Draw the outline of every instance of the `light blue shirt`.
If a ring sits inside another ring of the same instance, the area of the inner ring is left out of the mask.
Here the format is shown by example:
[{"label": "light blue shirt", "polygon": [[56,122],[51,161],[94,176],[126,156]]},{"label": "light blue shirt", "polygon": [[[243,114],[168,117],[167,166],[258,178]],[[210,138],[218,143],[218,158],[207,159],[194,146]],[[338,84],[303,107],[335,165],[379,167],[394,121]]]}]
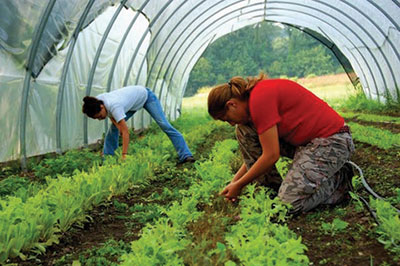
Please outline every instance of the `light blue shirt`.
[{"label": "light blue shirt", "polygon": [[147,100],[148,94],[146,88],[142,86],[137,85],[135,86],[129,86],[125,87],[112,91],[108,93],[103,93],[95,97],[96,98],[103,101],[109,116],[113,117],[117,123],[118,122],[125,118],[128,111],[136,111],[142,108]]}]

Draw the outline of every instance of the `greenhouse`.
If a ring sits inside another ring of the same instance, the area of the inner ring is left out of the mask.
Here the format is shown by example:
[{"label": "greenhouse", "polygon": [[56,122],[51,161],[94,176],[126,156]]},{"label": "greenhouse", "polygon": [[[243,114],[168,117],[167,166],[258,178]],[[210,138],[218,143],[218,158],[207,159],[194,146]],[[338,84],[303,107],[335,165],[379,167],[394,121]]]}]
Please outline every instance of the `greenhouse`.
[{"label": "greenhouse", "polygon": [[[330,50],[342,67],[351,85],[348,89],[360,88],[368,100],[384,105],[389,102],[400,104],[400,2],[396,0],[176,0],[3,0],[0,4],[0,83],[1,137],[0,162],[5,165],[10,162],[17,162],[24,171],[28,169],[28,159],[49,154],[60,154],[100,143],[112,123],[107,119],[100,123],[82,114],[82,99],[86,96],[94,96],[131,85],[140,85],[150,89],[157,97],[169,121],[184,124],[187,118],[180,121],[186,110],[183,100],[193,68],[208,48],[221,38],[244,28],[266,22],[296,29],[313,38]],[[31,228],[53,223],[52,229],[35,234],[33,229],[22,232],[2,224],[4,219],[0,218],[0,231],[21,232],[0,235],[0,264],[11,258],[19,257],[24,262],[30,250],[40,253],[59,242],[61,232],[67,231],[75,224],[85,220],[85,214],[77,210],[89,209],[103,200],[128,189],[119,187],[125,174],[119,173],[103,186],[112,193],[106,195],[103,188],[92,195],[88,206],[78,207],[68,215],[82,218],[61,223],[61,218],[47,218],[44,210],[51,211],[53,207],[49,205],[38,213],[38,219]],[[181,246],[189,245],[180,228],[166,233],[165,238],[177,238],[171,244],[157,243],[161,253],[138,259],[131,252],[147,254],[146,245],[157,234],[149,230],[141,232],[141,238],[120,261],[125,265],[253,265],[265,259],[246,260],[246,254],[231,254],[228,249],[250,251],[252,247],[246,246],[250,242],[242,239],[218,240],[208,252],[209,260],[183,259],[172,257],[184,250]],[[386,144],[376,144],[369,141],[382,133],[371,133],[360,141],[387,151],[393,160],[388,159],[391,176],[398,179],[400,138],[399,117],[384,117],[385,128],[394,134]],[[137,177],[131,177],[126,183],[134,187],[144,185],[136,180],[150,173],[140,162],[157,155],[159,167],[173,156],[157,149],[171,145],[154,139],[157,144],[153,151],[144,149],[132,166]],[[300,245],[301,237],[291,239],[275,249],[293,248],[293,254],[284,259],[297,265],[309,265],[304,253],[307,248]],[[140,110],[127,122],[129,129],[147,129],[153,120],[146,110]],[[380,233],[381,246],[391,246],[388,265],[399,259],[400,237],[398,231],[390,240]],[[206,141],[206,129],[199,127],[183,133],[191,147]],[[211,175],[228,166],[233,155],[223,148],[214,151],[213,160],[220,159]],[[394,198],[389,202],[398,207],[400,203],[400,184],[395,180],[385,196]],[[356,119],[362,120],[361,116],[340,113],[352,128],[354,139],[358,138]],[[273,221],[284,222],[285,211],[279,210],[264,216],[263,224]],[[1,198],[0,211],[5,211],[7,207],[29,202],[25,196],[12,203]],[[173,205],[172,209],[155,211],[159,216],[178,215],[180,206]],[[196,190],[192,189],[193,195],[185,195],[187,202],[207,210],[209,202],[199,204],[188,200],[198,197]],[[37,197],[51,197],[48,190],[57,190],[56,181],[47,181],[49,188]],[[112,176],[119,166],[106,170],[97,165],[100,175]],[[339,225],[332,223],[327,231],[333,236],[340,233]],[[250,190],[249,208],[254,207],[258,198]],[[290,238],[286,229],[275,229],[274,234]],[[31,240],[16,244],[28,231],[33,234]],[[212,167],[199,164],[195,167],[204,174]],[[233,230],[239,232],[249,228],[239,222]],[[10,212],[9,219],[20,219],[24,214]],[[77,174],[76,180],[87,178],[83,172]],[[195,142],[196,137],[192,131],[205,135]],[[31,211],[38,203],[31,203],[25,210]],[[259,208],[277,204],[274,199]],[[399,224],[398,219],[390,225],[393,229]],[[376,122],[370,120],[366,126],[374,126]],[[318,256],[313,263],[324,261]],[[376,203],[379,208],[390,208]],[[182,210],[181,216],[190,214]],[[268,239],[268,246],[275,242]],[[197,216],[189,219],[196,222]],[[358,265],[355,260],[349,265]],[[222,189],[219,183],[216,189]]]},{"label": "greenhouse", "polygon": [[[266,20],[289,24],[316,36],[340,58],[353,82],[360,82],[368,97],[384,101],[387,96],[398,98],[400,60],[399,49],[399,3],[395,1],[366,1],[361,6],[349,1],[175,1],[162,1],[162,5],[153,1],[59,1],[3,1],[1,24],[1,69],[0,73],[2,125],[1,138],[8,141],[2,141],[0,160],[5,161],[56,151],[60,152],[92,143],[101,138],[104,126],[87,121],[80,111],[81,101],[84,95],[93,95],[131,84],[141,84],[150,88],[158,95],[169,118],[173,120],[178,117],[185,86],[192,68],[207,46],[220,37],[243,27]],[[132,126],[141,127],[147,124],[149,120],[144,113],[136,115]]]}]

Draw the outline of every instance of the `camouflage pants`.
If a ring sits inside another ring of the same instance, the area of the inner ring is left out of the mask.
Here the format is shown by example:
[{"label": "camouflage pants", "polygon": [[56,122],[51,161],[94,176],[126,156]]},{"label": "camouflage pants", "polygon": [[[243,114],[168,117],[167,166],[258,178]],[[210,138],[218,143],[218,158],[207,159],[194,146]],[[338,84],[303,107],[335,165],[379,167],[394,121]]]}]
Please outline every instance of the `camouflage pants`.
[{"label": "camouflage pants", "polygon": [[[317,138],[305,145],[296,147],[280,140],[280,154],[293,160],[286,177],[282,180],[275,166],[267,173],[257,178],[256,182],[279,191],[278,195],[282,201],[290,203],[293,206],[292,213],[306,212],[321,204],[335,204],[341,201],[351,186],[348,179],[352,168],[345,164],[349,159],[354,150],[352,138],[349,133],[338,133],[326,138]],[[262,150],[257,133],[254,127],[250,125],[238,125],[236,128],[236,134],[243,159],[247,169],[251,167],[262,154]]]}]

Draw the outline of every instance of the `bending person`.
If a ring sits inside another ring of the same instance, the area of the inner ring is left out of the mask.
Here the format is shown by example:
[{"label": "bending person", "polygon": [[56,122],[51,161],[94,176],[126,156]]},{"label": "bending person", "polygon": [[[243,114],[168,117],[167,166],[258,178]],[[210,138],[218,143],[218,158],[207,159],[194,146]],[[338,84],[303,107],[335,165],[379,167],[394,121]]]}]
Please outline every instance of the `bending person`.
[{"label": "bending person", "polygon": [[[292,205],[292,213],[306,212],[321,204],[336,204],[343,200],[351,186],[352,168],[346,163],[354,151],[354,147],[349,127],[344,124],[344,119],[323,101],[302,86],[290,80],[278,79],[268,79],[263,73],[257,77],[253,77],[246,80],[240,77],[233,77],[230,82],[218,86],[212,89],[208,97],[208,112],[215,119],[225,121],[232,125],[236,125],[236,134],[244,162],[231,181],[220,194],[225,196],[227,200],[235,201],[240,194],[243,187],[254,180],[276,190],[280,199]],[[294,159],[286,176],[283,181],[276,169],[275,164],[281,155]]]},{"label": "bending person", "polygon": [[127,154],[129,141],[129,133],[126,121],[138,110],[143,108],[147,111],[160,127],[168,136],[177,151],[180,163],[195,161],[181,133],[171,126],[166,118],[159,101],[152,91],[142,86],[127,86],[107,93],[103,93],[95,97],[87,96],[83,98],[84,104],[82,110],[87,116],[94,119],[103,120],[109,117],[112,123],[105,137],[103,153],[106,155],[113,155],[118,146],[118,141],[120,132],[122,136],[122,159]]}]

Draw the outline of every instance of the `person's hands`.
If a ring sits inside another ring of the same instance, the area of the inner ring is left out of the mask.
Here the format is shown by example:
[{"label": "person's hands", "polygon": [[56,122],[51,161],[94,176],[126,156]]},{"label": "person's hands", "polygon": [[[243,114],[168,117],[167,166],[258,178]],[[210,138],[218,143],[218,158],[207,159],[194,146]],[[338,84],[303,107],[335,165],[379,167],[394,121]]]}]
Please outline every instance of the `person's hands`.
[{"label": "person's hands", "polygon": [[235,202],[236,201],[238,196],[240,195],[242,187],[241,186],[238,182],[232,182],[226,186],[220,193],[221,196],[225,196],[225,199],[230,201]]}]

